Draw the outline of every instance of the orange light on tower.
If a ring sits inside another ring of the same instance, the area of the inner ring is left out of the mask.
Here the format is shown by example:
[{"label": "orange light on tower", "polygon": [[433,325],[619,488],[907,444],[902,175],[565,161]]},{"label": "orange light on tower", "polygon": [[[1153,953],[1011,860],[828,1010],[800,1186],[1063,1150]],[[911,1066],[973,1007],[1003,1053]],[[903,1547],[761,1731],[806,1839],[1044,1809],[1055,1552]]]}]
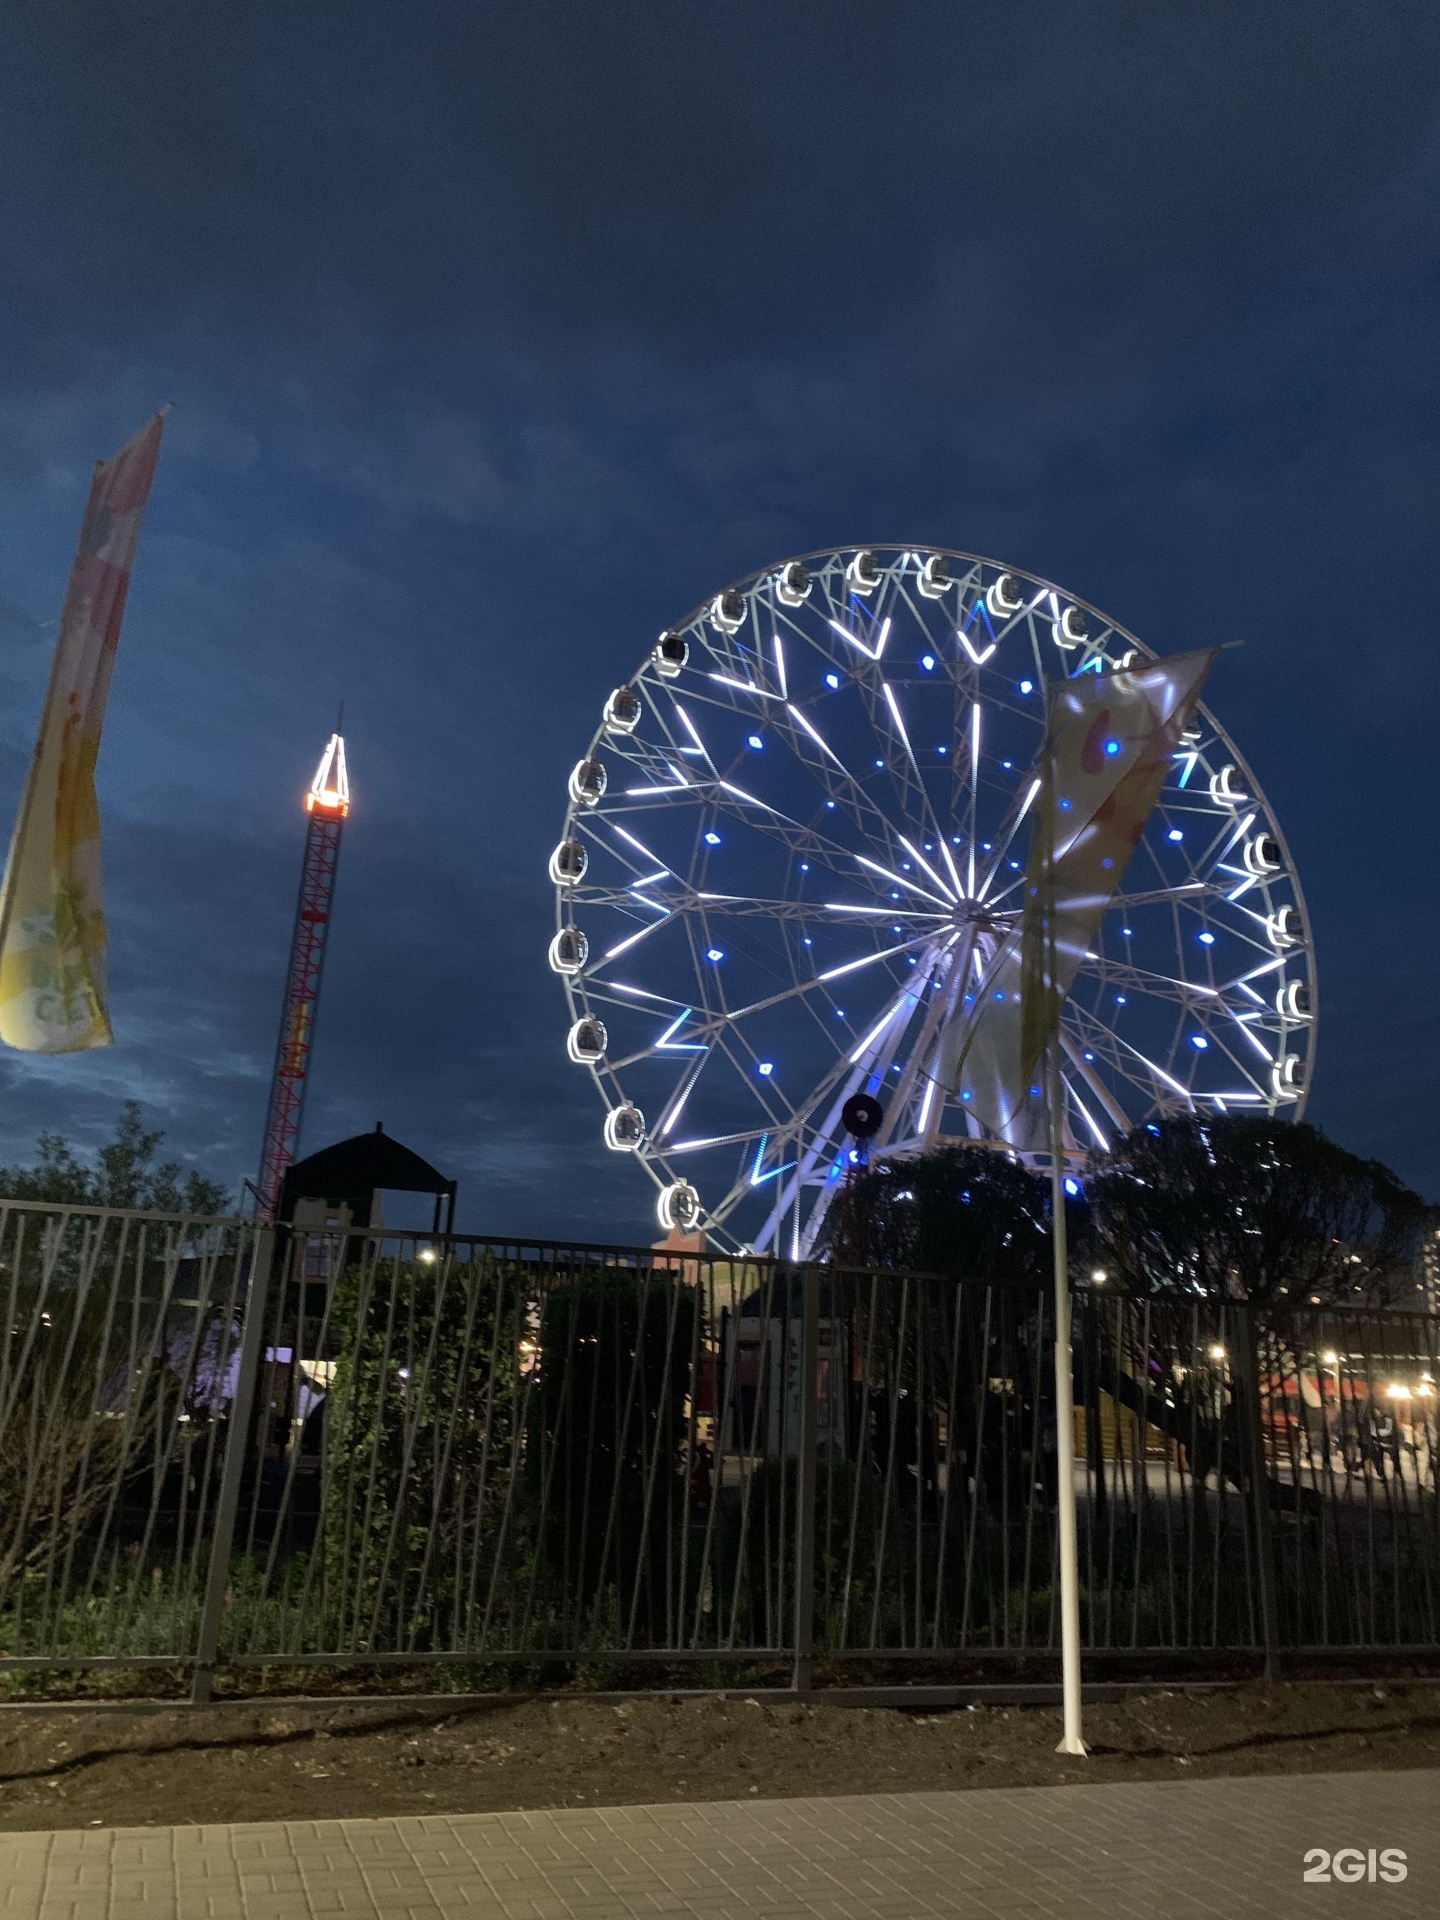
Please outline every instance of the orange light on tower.
[{"label": "orange light on tower", "polygon": [[285,1172],[296,1158],[330,923],[342,828],[351,806],[344,738],[333,732],[304,800],[308,821],[301,880],[257,1185],[257,1210],[263,1218],[275,1217]]},{"label": "orange light on tower", "polygon": [[306,798],[306,809],[310,812],[320,811],[343,818],[348,815],[350,799],[344,740],[337,731],[330,739]]}]

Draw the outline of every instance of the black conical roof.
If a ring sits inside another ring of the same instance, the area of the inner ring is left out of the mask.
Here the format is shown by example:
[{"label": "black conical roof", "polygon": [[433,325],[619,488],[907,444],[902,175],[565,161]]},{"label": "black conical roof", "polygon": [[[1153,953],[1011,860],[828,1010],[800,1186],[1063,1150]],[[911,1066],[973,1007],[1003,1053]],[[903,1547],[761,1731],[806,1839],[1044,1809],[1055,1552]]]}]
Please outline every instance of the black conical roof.
[{"label": "black conical roof", "polygon": [[386,1134],[378,1122],[374,1130],[340,1141],[292,1164],[284,1176],[280,1213],[288,1218],[289,1202],[300,1196],[339,1203],[382,1190],[454,1195],[457,1185],[414,1151]]}]

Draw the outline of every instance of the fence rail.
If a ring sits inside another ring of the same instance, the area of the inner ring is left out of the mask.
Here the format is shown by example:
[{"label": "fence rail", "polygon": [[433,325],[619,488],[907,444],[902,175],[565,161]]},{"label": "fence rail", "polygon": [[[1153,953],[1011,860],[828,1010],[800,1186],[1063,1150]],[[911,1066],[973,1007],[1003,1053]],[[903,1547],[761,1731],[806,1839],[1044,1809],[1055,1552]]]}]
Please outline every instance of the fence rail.
[{"label": "fence rail", "polygon": [[[0,1203],[0,1284],[8,1333],[0,1353],[0,1670],[156,1664],[189,1669],[202,1699],[218,1666],[432,1663],[538,1674],[548,1663],[785,1661],[803,1686],[815,1658],[900,1661],[1057,1648],[1057,1456],[1048,1289],[622,1248],[374,1232],[302,1233],[243,1222]],[[1439,1322],[1427,1316],[1134,1297],[1079,1290],[1072,1320],[1083,1630],[1090,1651],[1274,1654],[1281,1649],[1440,1648]]]}]

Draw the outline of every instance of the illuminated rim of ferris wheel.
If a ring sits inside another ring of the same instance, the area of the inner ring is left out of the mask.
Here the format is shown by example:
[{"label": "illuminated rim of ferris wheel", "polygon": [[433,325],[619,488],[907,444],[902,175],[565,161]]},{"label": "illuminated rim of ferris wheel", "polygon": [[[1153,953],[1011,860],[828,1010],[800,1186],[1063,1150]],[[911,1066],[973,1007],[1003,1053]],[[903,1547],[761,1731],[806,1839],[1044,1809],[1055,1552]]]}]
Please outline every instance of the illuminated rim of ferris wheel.
[{"label": "illuminated rim of ferris wheel", "polygon": [[[839,1116],[848,1097],[868,1091],[885,1109],[874,1153],[899,1157],[976,1139],[1015,1153],[1021,1144],[989,1133],[942,1070],[943,1040],[955,1020],[982,1021],[987,960],[1016,927],[1049,682],[1159,657],[1088,602],[1018,568],[949,550],[864,547],[822,552],[774,565],[727,587],[662,635],[634,674],[609,695],[590,745],[572,769],[563,834],[550,859],[557,925],[548,953],[569,1005],[568,1055],[602,1093],[604,1144],[639,1161],[657,1186],[660,1225],[794,1258],[809,1254],[854,1149]],[[1178,1113],[1301,1114],[1311,1073],[1317,1005],[1314,951],[1303,896],[1284,835],[1251,770],[1210,711],[1201,706],[1062,1012],[1066,1152],[1076,1174],[1139,1125]]]}]

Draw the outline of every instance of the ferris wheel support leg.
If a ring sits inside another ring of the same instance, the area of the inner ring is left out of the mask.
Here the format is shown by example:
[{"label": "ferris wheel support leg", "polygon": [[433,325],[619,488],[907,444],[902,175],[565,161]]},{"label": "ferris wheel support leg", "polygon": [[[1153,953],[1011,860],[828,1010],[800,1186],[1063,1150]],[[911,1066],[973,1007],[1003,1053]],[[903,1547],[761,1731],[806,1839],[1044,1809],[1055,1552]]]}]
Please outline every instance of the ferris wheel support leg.
[{"label": "ferris wheel support leg", "polygon": [[1073,1364],[1065,1207],[1063,1097],[1058,1034],[1049,1045],[1049,1090],[1055,1309],[1054,1361],[1056,1417],[1064,1733],[1056,1751],[1083,1757],[1088,1753],[1082,1734],[1081,1650],[1074,1443]]}]

